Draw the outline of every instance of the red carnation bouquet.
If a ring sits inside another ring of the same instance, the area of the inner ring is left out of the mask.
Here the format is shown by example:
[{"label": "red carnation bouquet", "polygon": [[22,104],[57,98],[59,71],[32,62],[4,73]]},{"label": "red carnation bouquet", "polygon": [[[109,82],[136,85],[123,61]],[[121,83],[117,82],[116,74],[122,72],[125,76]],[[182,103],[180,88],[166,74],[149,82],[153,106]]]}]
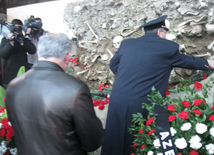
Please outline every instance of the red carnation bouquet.
[{"label": "red carnation bouquet", "polygon": [[166,90],[174,93],[178,93],[178,97],[172,98],[170,95],[164,98],[153,88],[152,93],[149,98],[151,105],[143,104],[142,108],[146,108],[149,113],[146,121],[141,113],[133,114],[133,124],[130,129],[130,133],[134,135],[133,146],[135,150],[131,155],[163,155],[162,151],[161,142],[159,139],[157,131],[157,118],[155,114],[155,103],[163,106],[167,107],[168,116],[168,120],[170,125],[170,131],[173,141],[174,145],[174,149],[177,155],[209,155],[214,154],[214,94],[210,90],[214,84],[214,78],[211,77],[207,83],[203,85],[203,84],[197,81],[195,82],[193,87],[189,87],[189,83],[174,87],[175,88]]},{"label": "red carnation bouquet", "polygon": [[8,119],[7,112],[5,105],[5,90],[0,85],[0,153],[4,154],[4,155],[8,154],[12,154],[14,155],[18,152],[17,151],[14,140],[14,131]]},{"label": "red carnation bouquet", "polygon": [[[15,145],[14,136],[14,131],[10,122],[8,119],[7,111],[5,105],[5,96],[6,92],[4,88],[0,86],[0,154],[7,155],[16,155],[17,153],[17,149]],[[17,76],[19,76],[25,73],[25,68],[23,65],[19,70]]]},{"label": "red carnation bouquet", "polygon": [[99,110],[104,110],[106,106],[108,106],[110,99],[111,89],[108,84],[100,84],[97,90],[91,90],[90,92],[92,96],[94,107],[98,107]]}]

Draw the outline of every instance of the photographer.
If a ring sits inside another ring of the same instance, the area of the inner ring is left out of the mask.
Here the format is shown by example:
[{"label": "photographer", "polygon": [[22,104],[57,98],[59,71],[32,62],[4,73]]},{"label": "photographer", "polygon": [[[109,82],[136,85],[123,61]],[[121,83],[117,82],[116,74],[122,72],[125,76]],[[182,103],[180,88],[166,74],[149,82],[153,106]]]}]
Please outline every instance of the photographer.
[{"label": "photographer", "polygon": [[[43,26],[41,18],[37,17],[39,18],[34,18],[34,16],[32,16],[27,20],[26,19],[24,29],[25,33],[25,36],[30,39],[33,44],[37,47],[37,44],[39,40],[39,36],[40,37],[46,33],[48,32],[43,29],[42,28],[42,24]],[[37,53],[36,53],[32,55],[28,55],[28,61],[30,68],[32,67],[35,62],[36,62],[38,58]]]},{"label": "photographer", "polygon": [[2,40],[0,48],[0,58],[1,56],[4,60],[3,69],[3,87],[6,88],[7,88],[8,83],[14,78],[17,76],[18,71],[22,65],[23,67],[24,65],[26,72],[29,68],[29,66],[27,60],[27,53],[32,54],[36,53],[36,48],[35,46],[29,39],[25,38],[24,37],[22,32],[23,28],[23,24],[21,20],[17,19],[15,19],[12,21],[12,25],[10,27],[11,33],[9,33],[7,37],[6,35]]}]

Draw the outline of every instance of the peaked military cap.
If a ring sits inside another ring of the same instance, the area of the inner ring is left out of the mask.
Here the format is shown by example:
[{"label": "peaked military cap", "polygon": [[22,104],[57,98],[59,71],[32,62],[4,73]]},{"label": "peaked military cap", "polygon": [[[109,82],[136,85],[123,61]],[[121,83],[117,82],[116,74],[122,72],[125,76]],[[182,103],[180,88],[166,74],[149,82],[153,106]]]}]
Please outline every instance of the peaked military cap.
[{"label": "peaked military cap", "polygon": [[162,16],[156,19],[144,24],[139,27],[140,28],[144,27],[144,31],[146,31],[159,28],[163,28],[167,31],[170,30],[166,27],[165,22],[166,17],[167,19],[167,15],[163,15],[165,16]]}]

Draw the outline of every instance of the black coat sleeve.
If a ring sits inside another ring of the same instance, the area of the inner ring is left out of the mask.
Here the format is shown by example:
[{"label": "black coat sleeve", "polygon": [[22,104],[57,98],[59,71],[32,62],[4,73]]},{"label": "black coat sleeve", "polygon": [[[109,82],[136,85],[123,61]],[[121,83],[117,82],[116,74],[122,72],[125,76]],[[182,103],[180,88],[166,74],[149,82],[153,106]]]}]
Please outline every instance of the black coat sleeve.
[{"label": "black coat sleeve", "polygon": [[80,139],[81,144],[83,149],[88,152],[94,151],[95,150],[101,146],[104,139],[104,130],[102,126],[102,124],[98,117],[96,115],[94,109],[92,100],[91,95],[87,86],[87,85],[84,84],[76,96],[75,102],[73,108],[73,113],[74,125],[77,133]]},{"label": "black coat sleeve", "polygon": [[14,51],[16,49],[15,45],[13,46],[11,45],[9,40],[8,40],[4,37],[1,42],[0,51],[0,55],[2,58],[6,58],[10,56]]},{"label": "black coat sleeve", "polygon": [[[13,53],[17,51],[18,47],[19,49],[20,47],[21,46],[19,42],[15,41],[13,46],[10,42],[10,41],[5,38],[3,38],[1,43],[0,50],[0,56],[4,58],[6,58],[13,54]],[[23,43],[24,41],[23,47],[25,52],[30,53],[28,54],[32,54],[36,53],[36,49],[35,45],[29,40],[30,39],[24,38]]]},{"label": "black coat sleeve", "polygon": [[172,62],[173,66],[174,67],[178,67],[190,69],[208,70],[209,70],[209,65],[207,60],[205,59],[195,57],[191,56],[186,56],[188,55],[181,54],[178,52],[177,52],[172,56],[173,64]]},{"label": "black coat sleeve", "polygon": [[23,47],[27,53],[31,54],[35,54],[36,53],[36,49],[35,45],[29,40],[30,39],[24,38],[23,42],[24,41]]}]

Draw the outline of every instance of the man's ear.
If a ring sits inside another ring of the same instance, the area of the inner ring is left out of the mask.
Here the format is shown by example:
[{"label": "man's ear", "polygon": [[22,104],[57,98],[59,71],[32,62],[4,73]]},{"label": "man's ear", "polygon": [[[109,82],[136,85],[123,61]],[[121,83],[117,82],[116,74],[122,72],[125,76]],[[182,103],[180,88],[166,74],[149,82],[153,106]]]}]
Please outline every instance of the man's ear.
[{"label": "man's ear", "polygon": [[69,64],[69,60],[71,52],[67,53],[64,59],[64,62],[68,65]]},{"label": "man's ear", "polygon": [[157,34],[161,39],[161,30],[159,29],[158,29]]}]

